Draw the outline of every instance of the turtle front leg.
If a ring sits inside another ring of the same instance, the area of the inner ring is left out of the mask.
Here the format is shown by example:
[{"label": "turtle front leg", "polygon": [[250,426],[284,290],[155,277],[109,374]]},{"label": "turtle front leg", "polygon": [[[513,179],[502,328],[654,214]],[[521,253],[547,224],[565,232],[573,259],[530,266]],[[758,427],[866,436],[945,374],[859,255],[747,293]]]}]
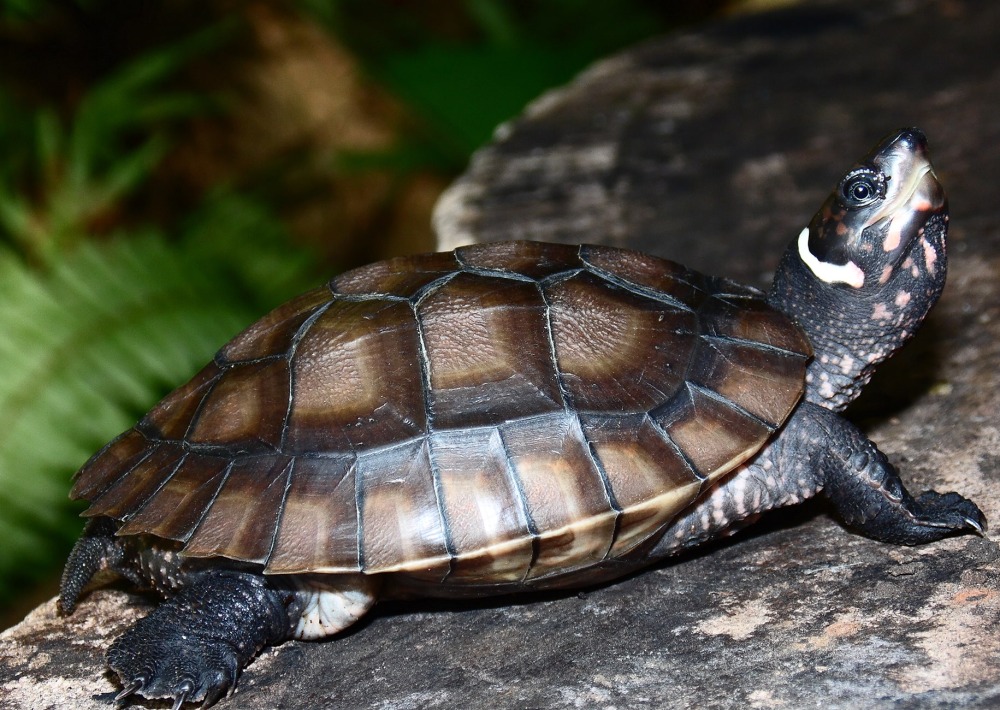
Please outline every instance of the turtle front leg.
[{"label": "turtle front leg", "polygon": [[107,652],[107,664],[118,674],[124,686],[116,701],[137,693],[149,698],[173,698],[175,710],[185,702],[203,700],[206,707],[234,688],[239,674],[265,645],[281,643],[291,637],[293,631],[288,608],[295,600],[295,593],[271,588],[263,576],[232,571],[212,571],[199,575],[117,639]]},{"label": "turtle front leg", "polygon": [[889,543],[913,545],[937,540],[949,535],[968,532],[983,533],[988,523],[976,504],[955,493],[925,492],[914,498],[906,490],[894,466],[861,431],[826,408],[803,401],[777,436],[753,459],[708,491],[668,529],[649,557],[660,559],[741,529],[764,511],[794,504],[821,492],[829,499],[847,526],[875,539]]},{"label": "turtle front leg", "polygon": [[935,541],[950,535],[972,532],[982,535],[987,530],[987,520],[976,504],[953,491],[942,494],[932,490],[926,491],[915,497],[906,490],[896,469],[882,452],[854,426],[820,407],[803,405],[812,410],[817,431],[824,431],[828,444],[823,462],[824,494],[847,526],[877,540],[895,544],[914,545]]}]

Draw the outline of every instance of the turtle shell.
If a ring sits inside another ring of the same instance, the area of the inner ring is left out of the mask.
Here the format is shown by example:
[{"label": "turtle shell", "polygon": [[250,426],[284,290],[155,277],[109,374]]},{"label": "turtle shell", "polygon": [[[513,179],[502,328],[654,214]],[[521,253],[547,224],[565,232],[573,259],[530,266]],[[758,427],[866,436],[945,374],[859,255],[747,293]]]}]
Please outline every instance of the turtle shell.
[{"label": "turtle shell", "polygon": [[90,501],[86,516],[109,516],[122,522],[119,535],[147,534],[180,542],[186,556],[228,558],[261,565],[266,573],[421,573],[462,584],[522,582],[572,572],[625,555],[658,534],[711,483],[753,455],[783,422],[801,396],[810,345],[791,320],[769,307],[760,292],[640,253],[607,247],[509,242],[391,260],[350,271],[276,309],[226,344],[211,363],[90,460],[76,475],[72,495]]}]

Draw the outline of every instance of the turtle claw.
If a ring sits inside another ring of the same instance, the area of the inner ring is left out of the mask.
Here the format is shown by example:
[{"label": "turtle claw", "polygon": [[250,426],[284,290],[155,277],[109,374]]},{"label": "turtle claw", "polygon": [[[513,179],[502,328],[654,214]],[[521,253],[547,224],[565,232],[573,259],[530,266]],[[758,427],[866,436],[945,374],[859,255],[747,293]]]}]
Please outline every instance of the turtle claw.
[{"label": "turtle claw", "polygon": [[985,537],[988,529],[988,523],[984,516],[981,516],[977,519],[969,517],[964,517],[964,520],[968,528],[975,532],[979,537]]},{"label": "turtle claw", "polygon": [[115,696],[114,701],[119,704],[142,688],[145,682],[145,677],[139,676],[126,686]]},{"label": "turtle claw", "polygon": [[171,710],[179,710],[186,700],[193,689],[193,685],[188,682],[184,684],[185,687],[175,696],[173,705]]},{"label": "turtle claw", "polygon": [[955,532],[970,531],[982,537],[987,530],[988,524],[985,515],[973,502],[954,492],[940,494],[934,491],[926,491],[916,498],[917,519],[925,525],[949,529]]},{"label": "turtle claw", "polygon": [[235,688],[236,679],[234,677],[230,679],[228,687],[224,685],[220,684],[210,687],[206,694],[203,702],[201,706],[202,710],[208,708],[214,704],[225,695],[232,693]]}]

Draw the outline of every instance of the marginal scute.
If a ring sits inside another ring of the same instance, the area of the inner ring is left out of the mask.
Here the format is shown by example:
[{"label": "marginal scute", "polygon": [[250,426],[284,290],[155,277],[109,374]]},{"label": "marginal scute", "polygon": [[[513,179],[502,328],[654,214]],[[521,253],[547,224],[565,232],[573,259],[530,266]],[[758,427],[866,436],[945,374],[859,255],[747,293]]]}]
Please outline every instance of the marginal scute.
[{"label": "marginal scute", "polygon": [[456,254],[465,267],[508,272],[539,280],[558,273],[582,268],[584,265],[579,256],[580,247],[568,245],[538,242],[520,241],[510,241],[467,246],[457,249]]},{"label": "marginal scute", "polygon": [[678,447],[700,476],[712,480],[717,479],[743,462],[759,449],[771,434],[771,430],[761,421],[738,410],[730,403],[695,386],[687,385],[668,404],[652,413],[652,417]]},{"label": "marginal scute", "polygon": [[612,552],[616,556],[624,555],[647,540],[696,498],[704,482],[692,469],[674,445],[646,414],[633,415],[601,415],[581,416],[582,428],[608,481],[617,504],[622,511]]},{"label": "marginal scute", "polygon": [[113,440],[96,454],[79,470],[74,475],[74,483],[70,495],[73,500],[80,499],[93,500],[100,492],[152,452],[149,440],[136,429],[130,429]]},{"label": "marginal scute", "polygon": [[804,359],[812,356],[812,348],[805,335],[799,328],[793,325],[789,317],[769,307],[763,299],[714,297],[711,301],[703,306],[699,314],[703,324],[703,330],[708,335],[738,339],[765,345],[795,353]]},{"label": "marginal scute", "polygon": [[427,353],[430,385],[429,402],[435,428],[470,427],[499,424],[509,419],[564,409],[547,329],[545,302],[536,284],[462,273],[422,301],[417,312]]},{"label": "marginal scute", "polygon": [[355,572],[361,569],[358,542],[358,525],[357,486],[355,458],[352,454],[332,457],[309,458],[299,457],[295,462],[273,550],[265,569],[267,574],[288,574],[308,572]]},{"label": "marginal scute", "polygon": [[788,412],[788,403],[797,401],[804,390],[804,371],[807,358],[796,353],[771,350],[748,341],[709,337],[702,337],[691,366],[688,380],[718,394],[767,423],[772,429],[776,429],[784,420]]},{"label": "marginal scute", "polygon": [[522,494],[533,529],[538,537],[538,553],[527,578],[539,577],[553,572],[570,570],[598,562],[606,555],[612,543],[617,511],[613,508],[600,473],[589,452],[589,447],[575,414],[559,413],[515,421],[501,427],[501,435]]},{"label": "marginal scute", "polygon": [[663,403],[683,383],[698,324],[694,314],[615,286],[589,273],[581,274],[546,287],[546,295],[550,304],[553,339],[564,385],[575,408],[584,412],[616,411],[629,412],[645,412]]},{"label": "marginal scute", "polygon": [[440,567],[440,579],[447,574],[450,559],[444,522],[440,510],[426,441],[419,439],[390,448],[359,455],[357,466],[362,536],[362,568],[369,573],[392,571],[425,570],[430,567]]},{"label": "marginal scute", "polygon": [[581,255],[584,261],[598,272],[606,274],[645,290],[670,297],[679,305],[695,308],[707,297],[711,284],[709,278],[671,261],[643,253],[603,246],[586,245],[581,248]]},{"label": "marginal scute", "polygon": [[532,559],[532,544],[531,535],[516,482],[513,478],[499,431],[493,427],[438,432],[431,438],[431,454],[435,464],[443,508],[456,558],[448,580],[455,583],[480,581],[515,582],[525,577]]},{"label": "marginal scute", "polygon": [[211,506],[182,550],[182,554],[191,557],[223,556],[247,562],[264,563],[270,551],[293,461],[287,457],[274,455],[249,457],[235,462]]},{"label": "marginal scute", "polygon": [[103,515],[119,519],[126,518],[141,506],[163,483],[172,473],[184,455],[184,449],[176,444],[162,443],[147,457],[143,459],[108,487],[91,500],[91,505],[83,514],[88,517]]},{"label": "marginal scute", "polygon": [[189,452],[180,465],[170,477],[118,531],[118,535],[127,535],[148,533],[164,538],[183,542],[187,541],[212,503],[224,481],[232,463],[227,457],[207,456]]},{"label": "marginal scute", "polygon": [[154,407],[138,424],[138,428],[152,438],[178,440],[183,439],[206,393],[209,392],[223,371],[213,360],[194,376],[189,382],[175,390]]}]

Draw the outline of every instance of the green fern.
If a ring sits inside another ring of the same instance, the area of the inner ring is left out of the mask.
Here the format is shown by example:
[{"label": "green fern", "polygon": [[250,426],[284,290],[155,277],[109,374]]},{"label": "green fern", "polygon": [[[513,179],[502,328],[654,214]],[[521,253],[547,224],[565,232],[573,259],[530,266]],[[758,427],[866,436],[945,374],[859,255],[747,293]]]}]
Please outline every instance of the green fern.
[{"label": "green fern", "polygon": [[28,108],[15,101],[4,86],[0,86],[0,150],[6,158],[0,166],[0,243],[6,242],[40,265],[59,258],[59,252],[91,234],[92,226],[120,209],[122,202],[136,191],[168,154],[168,133],[180,119],[207,113],[214,101],[198,94],[164,88],[165,82],[196,55],[217,44],[226,28],[209,28],[178,42],[145,53],[118,68],[83,94],[66,121],[54,107]]},{"label": "green fern", "polygon": [[[161,396],[190,377],[230,337],[292,288],[304,285],[304,258],[290,249],[278,255],[279,226],[257,207],[238,210],[239,200],[230,196],[208,208],[186,238],[173,246],[155,233],[116,239],[104,244],[83,243],[56,261],[48,272],[34,271],[12,252],[0,252],[0,540],[0,599],[10,595],[17,581],[36,577],[58,563],[80,528],[79,507],[68,500],[70,474],[107,440],[128,427]],[[201,236],[209,224],[223,244],[245,234],[263,233],[257,246],[272,253],[273,273],[281,274],[280,284],[240,265],[240,259],[220,260],[219,248],[209,249]],[[238,211],[243,218],[224,226],[221,219]]]}]

